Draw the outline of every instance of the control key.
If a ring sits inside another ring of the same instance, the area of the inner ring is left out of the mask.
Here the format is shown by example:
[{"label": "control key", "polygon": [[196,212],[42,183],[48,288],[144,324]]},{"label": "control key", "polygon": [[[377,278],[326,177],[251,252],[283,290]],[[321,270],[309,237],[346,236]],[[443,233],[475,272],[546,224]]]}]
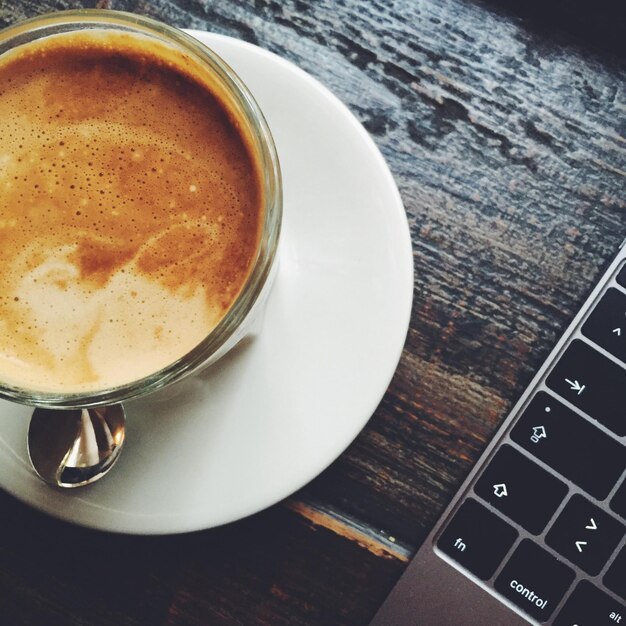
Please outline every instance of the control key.
[{"label": "control key", "polygon": [[496,590],[531,616],[543,622],[549,618],[571,584],[575,576],[574,571],[528,539],[524,539],[520,544],[496,580],[495,585]]}]

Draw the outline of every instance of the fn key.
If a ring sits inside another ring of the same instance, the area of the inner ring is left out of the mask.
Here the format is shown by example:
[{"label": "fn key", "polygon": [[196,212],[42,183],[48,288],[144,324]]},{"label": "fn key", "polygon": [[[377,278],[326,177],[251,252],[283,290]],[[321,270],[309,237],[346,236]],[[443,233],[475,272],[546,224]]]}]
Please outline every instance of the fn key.
[{"label": "fn key", "polygon": [[479,578],[485,581],[491,577],[517,538],[518,534],[514,528],[473,499],[467,499],[458,510],[438,540],[437,545],[439,549]]}]

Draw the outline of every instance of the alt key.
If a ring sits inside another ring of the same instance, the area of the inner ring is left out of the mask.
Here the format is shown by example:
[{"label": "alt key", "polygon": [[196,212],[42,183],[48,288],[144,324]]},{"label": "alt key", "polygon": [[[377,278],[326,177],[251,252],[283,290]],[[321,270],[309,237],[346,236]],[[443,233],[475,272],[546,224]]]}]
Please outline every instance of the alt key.
[{"label": "alt key", "polygon": [[626,607],[613,599],[588,581],[581,581],[578,585],[553,623],[554,626],[613,626],[626,623]]}]

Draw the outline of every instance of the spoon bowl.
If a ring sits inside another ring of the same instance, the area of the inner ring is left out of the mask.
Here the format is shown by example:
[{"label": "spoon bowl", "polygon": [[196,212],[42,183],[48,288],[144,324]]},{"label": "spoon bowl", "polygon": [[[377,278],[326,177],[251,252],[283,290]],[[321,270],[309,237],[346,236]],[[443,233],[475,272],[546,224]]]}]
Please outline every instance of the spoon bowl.
[{"label": "spoon bowl", "polygon": [[28,452],[32,466],[41,479],[53,486],[64,488],[72,488],[86,485],[96,481],[107,473],[118,459],[125,439],[125,415],[121,403],[96,408],[67,410],[36,408],[32,415],[27,438]]}]

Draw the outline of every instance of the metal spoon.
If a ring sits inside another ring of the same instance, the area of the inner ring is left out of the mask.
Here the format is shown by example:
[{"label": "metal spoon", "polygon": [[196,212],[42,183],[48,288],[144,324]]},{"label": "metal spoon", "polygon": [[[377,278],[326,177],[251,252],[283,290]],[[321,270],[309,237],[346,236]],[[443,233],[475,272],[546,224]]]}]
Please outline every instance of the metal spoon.
[{"label": "metal spoon", "polygon": [[38,475],[47,483],[58,487],[71,488],[86,485],[99,479],[109,471],[119,457],[125,438],[125,414],[121,404],[87,409],[65,410],[36,408],[31,419],[27,438],[28,452],[32,465]]}]

